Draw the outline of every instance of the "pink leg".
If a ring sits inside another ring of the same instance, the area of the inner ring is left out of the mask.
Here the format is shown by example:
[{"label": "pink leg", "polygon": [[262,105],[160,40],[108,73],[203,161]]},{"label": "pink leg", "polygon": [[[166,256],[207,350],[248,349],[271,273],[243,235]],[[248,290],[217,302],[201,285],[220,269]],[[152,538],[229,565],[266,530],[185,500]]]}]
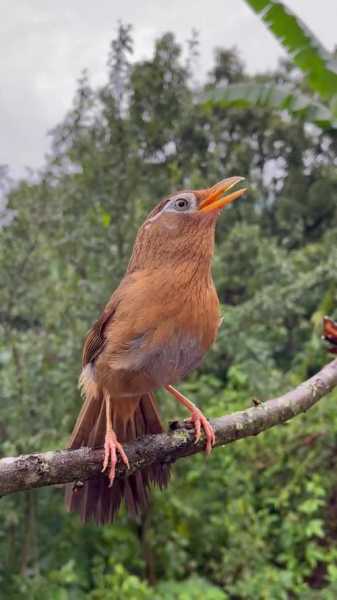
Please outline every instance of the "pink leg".
[{"label": "pink leg", "polygon": [[119,453],[121,458],[125,465],[129,468],[129,461],[123,447],[118,441],[115,432],[113,431],[111,419],[111,413],[110,398],[107,394],[106,399],[106,430],[104,448],[104,458],[102,472],[106,471],[110,462],[110,468],[108,472],[109,483],[109,487],[111,487],[114,480],[117,461],[117,452]]},{"label": "pink leg", "polygon": [[191,421],[194,425],[195,429],[195,443],[199,442],[201,435],[201,426],[203,429],[205,434],[206,440],[206,451],[209,455],[215,443],[215,434],[213,429],[207,419],[200,410],[200,409],[193,404],[190,400],[171,385],[166,385],[165,388],[170,394],[190,411],[191,415]]}]

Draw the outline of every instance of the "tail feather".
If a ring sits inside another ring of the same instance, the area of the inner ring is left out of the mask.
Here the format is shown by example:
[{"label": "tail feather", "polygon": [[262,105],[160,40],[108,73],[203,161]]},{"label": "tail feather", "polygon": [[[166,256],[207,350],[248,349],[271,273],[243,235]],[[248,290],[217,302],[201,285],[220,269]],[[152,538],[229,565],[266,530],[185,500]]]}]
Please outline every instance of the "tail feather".
[{"label": "tail feather", "polygon": [[[115,480],[110,489],[107,476],[103,474],[86,481],[81,488],[74,488],[72,484],[66,485],[66,505],[68,510],[78,512],[82,522],[93,520],[100,524],[111,522],[120,507],[123,498],[129,513],[135,515],[141,512],[147,507],[149,499],[149,487],[150,483],[158,484],[161,489],[167,485],[169,478],[169,465],[154,464],[127,477]],[[121,443],[129,442],[147,434],[157,434],[163,431],[153,395],[149,393],[141,397],[132,416],[126,422],[122,414],[118,413],[118,403],[113,403],[113,409],[112,420],[114,429],[118,439]],[[105,415],[105,405],[103,399],[103,393],[96,389],[91,388],[91,393],[87,395],[70,441],[70,448],[77,448],[82,446],[97,447],[102,447],[104,442],[106,422]]]},{"label": "tail feather", "polygon": [[99,438],[97,427],[104,427],[105,422],[102,418],[102,411],[104,408],[103,396],[94,380],[92,370],[91,364],[89,364],[82,371],[79,381],[79,385],[84,400],[83,405],[79,414],[69,441],[69,448],[78,448],[82,446],[92,446],[91,442]]}]

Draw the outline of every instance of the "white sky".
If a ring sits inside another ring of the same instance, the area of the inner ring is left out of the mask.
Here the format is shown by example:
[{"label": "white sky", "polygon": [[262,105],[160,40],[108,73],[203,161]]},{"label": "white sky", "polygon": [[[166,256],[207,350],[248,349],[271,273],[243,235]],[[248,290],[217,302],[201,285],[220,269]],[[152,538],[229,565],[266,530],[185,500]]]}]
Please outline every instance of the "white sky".
[{"label": "white sky", "polygon": [[[78,77],[83,68],[88,68],[93,84],[104,81],[106,60],[110,42],[115,33],[118,20],[132,24],[135,42],[135,58],[144,58],[151,54],[154,39],[166,31],[173,31],[180,43],[189,38],[193,27],[199,32],[200,46],[200,72],[205,73],[211,68],[214,46],[237,46],[250,72],[261,71],[275,66],[283,51],[257,16],[251,11],[243,0],[148,0],[99,0],[95,2],[88,0],[0,0],[0,164],[8,164],[12,175],[23,175],[26,167],[37,168],[42,165],[44,156],[49,146],[47,131],[59,122],[70,107]],[[286,0],[287,5],[299,15],[330,51],[336,43],[337,0]]]}]

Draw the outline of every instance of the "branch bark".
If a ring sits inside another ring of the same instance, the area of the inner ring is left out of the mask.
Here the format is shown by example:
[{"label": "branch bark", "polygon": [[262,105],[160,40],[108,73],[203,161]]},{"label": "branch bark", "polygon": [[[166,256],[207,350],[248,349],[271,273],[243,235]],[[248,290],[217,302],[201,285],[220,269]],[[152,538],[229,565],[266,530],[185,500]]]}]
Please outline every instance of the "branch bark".
[{"label": "branch bark", "polygon": [[[285,422],[306,411],[337,386],[337,359],[327,365],[314,376],[283,396],[269,400],[251,408],[218,418],[211,422],[216,434],[216,446],[221,446],[249,436],[254,436],[267,429]],[[63,450],[0,459],[0,496],[33,488],[67,483],[75,481],[79,487],[83,481],[100,473],[103,457],[103,449],[82,448],[77,450]],[[119,462],[117,468],[117,477],[125,476],[156,462],[171,463],[178,459],[202,451],[204,447],[203,438],[198,444],[194,444],[194,431],[185,423],[174,423],[173,431],[156,435],[150,435],[124,446],[129,459],[131,469],[126,472],[125,466]]]}]

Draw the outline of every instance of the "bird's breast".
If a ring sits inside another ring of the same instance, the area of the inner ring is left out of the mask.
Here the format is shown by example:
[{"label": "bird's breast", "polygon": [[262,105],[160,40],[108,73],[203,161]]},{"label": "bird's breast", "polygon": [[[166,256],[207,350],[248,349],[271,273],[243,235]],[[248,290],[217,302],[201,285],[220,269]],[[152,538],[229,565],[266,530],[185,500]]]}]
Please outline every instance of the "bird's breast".
[{"label": "bird's breast", "polygon": [[219,327],[219,302],[212,280],[205,285],[190,286],[179,293],[155,294],[146,302],[137,302],[138,310],[130,311],[130,304],[116,313],[116,319],[108,328],[106,346],[96,362],[96,373],[106,387],[118,389],[118,394],[123,396],[152,391],[168,384],[173,384],[184,378],[188,373],[199,366],[205,354],[214,341]]},{"label": "bird's breast", "polygon": [[213,285],[196,292],[194,296],[190,295],[188,299],[178,304],[174,318],[164,321],[158,326],[157,337],[158,343],[153,345],[157,350],[149,361],[150,373],[161,385],[176,382],[182,379],[191,371],[199,366],[205,354],[215,340],[220,322],[219,307],[219,301]]}]

